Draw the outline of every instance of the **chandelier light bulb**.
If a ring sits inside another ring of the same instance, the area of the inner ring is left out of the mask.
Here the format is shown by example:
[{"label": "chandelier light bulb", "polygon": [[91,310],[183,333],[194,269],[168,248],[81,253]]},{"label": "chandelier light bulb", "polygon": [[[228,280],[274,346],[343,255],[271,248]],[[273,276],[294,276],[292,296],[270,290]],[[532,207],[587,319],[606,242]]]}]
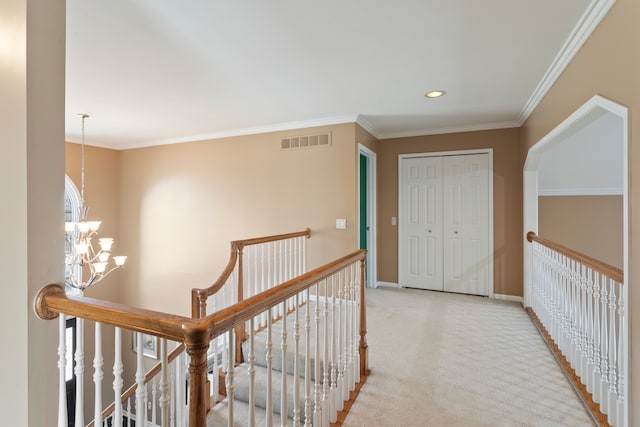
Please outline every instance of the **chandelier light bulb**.
[{"label": "chandelier light bulb", "polygon": [[75,229],[76,223],[74,222],[65,222],[65,231],[66,233],[70,233],[74,231]]},{"label": "chandelier light bulb", "polygon": [[106,262],[98,262],[92,264],[95,270],[95,272],[100,274],[104,272],[106,268],[107,264]]},{"label": "chandelier light bulb", "polygon": [[113,259],[117,267],[118,266],[122,266],[125,264],[127,257],[128,256],[114,256]]},{"label": "chandelier light bulb", "polygon": [[78,228],[81,233],[86,233],[90,230],[89,223],[84,221],[79,223],[78,224]]},{"label": "chandelier light bulb", "polygon": [[110,256],[110,254],[109,252],[101,251],[98,256],[99,261],[102,262],[107,262]]},{"label": "chandelier light bulb", "polygon": [[100,246],[103,252],[104,251],[110,251],[114,240],[113,238],[100,238],[99,241]]},{"label": "chandelier light bulb", "polygon": [[101,221],[89,221],[88,224],[90,230],[93,231],[97,231],[100,225],[101,225]]}]

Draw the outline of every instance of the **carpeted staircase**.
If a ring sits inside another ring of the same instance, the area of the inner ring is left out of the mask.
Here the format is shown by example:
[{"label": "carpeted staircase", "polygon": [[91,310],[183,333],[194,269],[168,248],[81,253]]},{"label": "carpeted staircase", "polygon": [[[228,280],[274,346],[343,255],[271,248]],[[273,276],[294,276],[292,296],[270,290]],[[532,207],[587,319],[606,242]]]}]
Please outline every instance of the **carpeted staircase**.
[{"label": "carpeted staircase", "polygon": [[[307,413],[312,423],[314,411],[321,409],[315,408],[314,401],[321,401],[326,379],[326,392],[329,393],[329,381],[331,381],[331,370],[324,374],[323,353],[319,354],[317,391],[316,387],[316,338],[319,338],[320,348],[324,353],[324,313],[318,313],[319,325],[316,329],[316,304],[312,302],[299,308],[298,315],[299,323],[298,362],[297,367],[299,380],[297,381],[298,393],[298,412],[299,425],[303,425]],[[255,390],[255,415],[256,425],[266,425],[267,411],[267,393],[269,372],[267,366],[267,329],[264,328],[254,336],[255,370],[254,384]],[[272,347],[272,366],[271,377],[273,425],[281,425],[282,400],[281,395],[282,388],[283,332],[284,322],[280,319],[273,322],[271,335]],[[234,423],[239,426],[248,426],[250,377],[249,373],[250,367],[248,361],[251,354],[250,341],[246,340],[242,346],[245,362],[235,367],[234,374]],[[293,423],[294,416],[295,358],[295,313],[291,312],[286,318],[286,379],[287,415],[289,426]],[[229,403],[227,396],[210,411],[207,420],[207,426],[227,426]],[[305,318],[307,309],[309,309],[309,367],[306,366],[306,343]],[[309,398],[305,400],[305,373],[308,369],[309,375]],[[331,330],[331,313],[327,317],[327,329]],[[328,346],[327,351],[331,351],[331,342]],[[314,400],[315,393],[319,396]],[[305,411],[305,402],[308,406]],[[334,377],[338,374],[334,371]],[[325,406],[325,412],[329,409]]]}]

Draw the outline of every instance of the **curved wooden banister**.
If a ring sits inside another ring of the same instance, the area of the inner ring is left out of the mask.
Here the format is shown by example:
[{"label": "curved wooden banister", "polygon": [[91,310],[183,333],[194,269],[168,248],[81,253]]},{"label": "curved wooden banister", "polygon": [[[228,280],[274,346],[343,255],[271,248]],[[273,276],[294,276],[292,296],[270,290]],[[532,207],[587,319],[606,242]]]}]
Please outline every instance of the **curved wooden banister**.
[{"label": "curved wooden banister", "polygon": [[622,284],[624,283],[624,272],[620,269],[581,253],[566,247],[547,239],[537,236],[535,232],[531,231],[527,233],[527,240],[530,242],[536,242],[559,253],[575,260],[601,274],[605,275]]},{"label": "curved wooden banister", "polygon": [[[149,383],[154,376],[158,374],[161,370],[162,363],[158,362],[154,367],[145,374],[144,383],[145,385]],[[185,350],[184,344],[180,344],[168,355],[167,360],[168,363],[172,362],[177,356]],[[121,397],[121,402],[124,402],[128,399],[134,394],[137,389],[137,383],[134,383],[131,387],[124,392]],[[105,419],[115,411],[115,402],[114,402],[106,408],[102,413],[102,419]],[[87,427],[91,427],[95,426],[93,421],[89,423]]]},{"label": "curved wooden banister", "polygon": [[302,231],[262,237],[232,241],[230,244],[230,258],[225,268],[216,281],[210,286],[206,288],[193,288],[191,292],[192,294],[192,317],[197,318],[204,317],[206,314],[204,306],[208,297],[218,292],[225,284],[233,272],[238,262],[239,256],[244,247],[264,243],[300,237],[310,238],[311,234],[311,230],[307,228]]}]

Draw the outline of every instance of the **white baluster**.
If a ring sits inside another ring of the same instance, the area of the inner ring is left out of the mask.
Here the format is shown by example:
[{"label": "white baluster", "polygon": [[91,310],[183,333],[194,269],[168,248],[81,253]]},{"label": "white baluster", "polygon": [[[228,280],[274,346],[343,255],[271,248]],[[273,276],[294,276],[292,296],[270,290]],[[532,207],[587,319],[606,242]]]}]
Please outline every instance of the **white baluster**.
[{"label": "white baluster", "polygon": [[349,307],[349,315],[350,319],[348,325],[349,330],[348,335],[349,339],[348,343],[350,374],[350,386],[349,390],[352,391],[355,389],[356,378],[355,353],[354,342],[357,342],[355,330],[356,324],[356,310],[355,292],[357,272],[355,264],[350,265],[351,277],[349,292],[350,290]]},{"label": "white baluster", "polygon": [[[267,291],[267,284],[265,278],[265,262],[269,262],[265,261],[265,246],[268,252],[269,247],[267,242],[266,244],[261,245],[261,288],[262,292]],[[266,312],[263,311],[260,316],[260,322],[259,324],[263,329],[266,325]],[[267,260],[268,260],[268,253],[267,254]]]},{"label": "white baluster", "polygon": [[67,401],[66,396],[66,351],[67,353],[66,344],[66,316],[62,312],[59,316],[59,334],[58,357],[59,381],[58,412],[58,427],[68,427]]},{"label": "white baluster", "polygon": [[94,388],[94,426],[102,426],[102,382],[104,377],[103,368],[102,341],[102,332],[101,323],[97,322],[95,324],[95,350],[93,366],[94,368],[94,373],[93,378],[95,387]]},{"label": "white baluster", "polygon": [[337,405],[336,401],[337,397],[337,385],[336,342],[337,329],[336,320],[336,276],[335,274],[330,278],[332,279],[331,292],[331,338],[330,342],[331,346],[331,362],[329,366],[330,370],[330,423],[336,423],[337,419]]},{"label": "white baluster", "polygon": [[617,357],[618,367],[617,371],[618,375],[617,387],[616,418],[616,425],[621,425],[624,423],[625,411],[625,401],[626,397],[625,392],[625,384],[624,380],[625,374],[626,347],[625,306],[623,287],[622,283],[617,283],[616,286],[618,290],[618,314],[619,318],[618,339],[618,359]]},{"label": "white baluster", "polygon": [[341,328],[343,332],[342,336],[343,340],[341,344],[343,352],[343,372],[342,401],[349,401],[350,381],[351,379],[349,349],[349,338],[348,336],[350,320],[350,316],[348,302],[350,297],[349,293],[349,289],[351,278],[348,270],[345,270],[345,280],[343,294],[344,307],[343,320],[343,324]]},{"label": "white baluster", "polygon": [[273,357],[272,352],[272,331],[273,313],[272,309],[269,309],[267,319],[267,334],[265,346],[266,346],[267,377],[267,392],[265,409],[266,413],[266,427],[272,427],[273,423],[273,407],[272,384],[272,369],[273,371],[272,361]]},{"label": "white baluster", "polygon": [[125,427],[129,427],[133,424],[131,423],[132,419],[132,413],[131,398],[128,398],[127,401],[127,405],[126,422]]},{"label": "white baluster", "polygon": [[249,411],[248,418],[249,427],[255,427],[255,376],[256,372],[255,363],[256,358],[254,341],[255,333],[255,322],[252,317],[249,322],[249,352],[248,357],[249,365],[248,369],[249,381]]},{"label": "white baluster", "polygon": [[170,427],[175,427],[176,425],[177,394],[176,381],[176,372],[179,366],[177,357],[170,366],[169,385],[170,383],[170,419],[169,423]]},{"label": "white baluster", "polygon": [[287,387],[287,323],[286,319],[287,307],[287,301],[282,301],[282,310],[284,314],[282,318],[281,347],[282,354],[281,361],[282,361],[281,368],[281,425],[286,427],[287,423],[288,410]]},{"label": "white baluster", "polygon": [[292,425],[295,427],[299,426],[300,422],[300,372],[299,361],[300,357],[299,340],[300,336],[299,309],[299,294],[295,294],[294,321],[294,368],[293,399],[293,421]]},{"label": "white baluster", "polygon": [[[322,421],[323,426],[328,427],[330,418],[329,389],[330,384],[329,379],[329,369],[328,365],[329,357],[329,326],[328,322],[329,316],[329,312],[328,301],[329,297],[327,280],[323,280],[323,290],[324,294],[323,303],[323,329],[322,340],[323,346],[322,369],[323,380],[322,383]],[[315,361],[318,366],[320,361]],[[316,378],[316,382],[318,382],[320,378]],[[317,331],[318,335],[321,331]]]},{"label": "white baluster", "polygon": [[360,383],[360,352],[359,341],[360,337],[359,333],[360,321],[359,311],[362,306],[360,299],[361,292],[360,294],[361,287],[365,287],[366,283],[361,283],[360,268],[360,263],[354,264],[355,274],[355,284],[353,298],[353,316],[354,320],[353,325],[353,344],[354,366],[355,383]]},{"label": "white baluster", "polygon": [[122,423],[122,403],[121,399],[122,393],[122,389],[124,384],[122,374],[123,374],[122,351],[122,328],[116,327],[114,331],[115,338],[114,343],[114,359],[113,374],[114,376],[113,387],[115,399],[114,404],[114,413],[115,425],[120,426]]},{"label": "white baluster", "polygon": [[[178,427],[184,427],[186,424],[186,411],[184,411],[186,399],[186,388],[185,365],[186,361],[185,352],[183,351],[178,356],[176,360],[176,399],[176,423]],[[218,390],[218,385],[217,381],[219,374],[216,366],[214,369],[215,390],[216,394]],[[216,348],[216,359],[217,357],[217,346]]]},{"label": "white baluster", "polygon": [[608,334],[609,330],[608,323],[609,323],[608,300],[609,286],[607,278],[603,276],[603,284],[602,288],[600,306],[602,318],[601,327],[601,347],[602,351],[601,372],[601,389],[600,393],[601,397],[600,407],[602,413],[607,413],[608,402],[609,378],[609,343]]},{"label": "white baluster", "polygon": [[234,427],[234,396],[235,392],[234,373],[235,349],[235,332],[233,328],[228,333],[228,361],[226,379],[226,386],[228,402],[228,427]]},{"label": "white baluster", "polygon": [[315,340],[314,363],[314,393],[313,397],[314,401],[314,409],[313,426],[320,426],[322,421],[321,406],[320,400],[321,396],[320,373],[320,307],[319,284],[315,284],[315,297],[316,297],[314,313],[315,327]]},{"label": "white baluster", "polygon": [[74,371],[76,378],[75,426],[76,427],[84,427],[85,423],[84,422],[84,319],[78,317],[76,320],[77,335],[76,336],[76,350],[75,359],[76,365]]},{"label": "white baluster", "polygon": [[592,270],[586,267],[582,270],[585,275],[586,285],[586,319],[587,319],[585,332],[586,338],[586,356],[584,373],[584,377],[581,379],[586,388],[589,393],[593,393],[593,384],[591,383],[593,366],[593,311],[592,307],[593,295],[593,291]]},{"label": "white baluster", "polygon": [[343,391],[344,385],[343,377],[344,373],[343,352],[343,326],[344,322],[343,311],[343,294],[342,294],[344,278],[344,271],[339,272],[337,287],[338,306],[337,327],[337,387],[336,392],[337,396],[336,403],[336,407],[337,411],[342,411],[344,407],[344,395]]},{"label": "white baluster", "polygon": [[[160,397],[159,404],[161,415],[162,426],[167,426],[169,423],[169,411],[170,397],[169,393],[168,362],[167,341],[163,338],[159,340],[161,360],[160,385],[159,383]],[[154,409],[155,407],[155,401],[154,403]]]},{"label": "white baluster", "polygon": [[601,336],[600,294],[600,273],[596,271],[594,275],[593,304],[594,325],[593,334],[593,346],[594,350],[593,355],[593,361],[592,380],[593,387],[592,398],[595,403],[600,403],[601,401],[600,393],[601,389],[601,344],[600,340]]},{"label": "white baluster", "polygon": [[305,289],[305,301],[307,301],[305,308],[305,418],[304,427],[310,427],[312,424],[312,413],[311,390],[311,371],[310,367],[311,363],[310,338],[311,322],[310,316],[309,293],[309,289]]},{"label": "white baluster", "polygon": [[258,249],[259,249],[257,245],[254,245],[253,256],[253,261],[254,265],[253,272],[254,291],[254,295],[256,295],[260,293],[260,284],[258,274]]},{"label": "white baluster", "polygon": [[135,416],[136,424],[144,426],[146,422],[146,407],[145,403],[146,395],[146,391],[144,381],[144,367],[143,350],[144,352],[142,334],[136,332],[137,336],[137,365],[135,378],[137,386],[135,396],[136,394],[136,418]]},{"label": "white baluster", "polygon": [[616,311],[617,305],[616,284],[614,280],[610,278],[609,308],[610,312],[609,319],[610,319],[609,326],[609,355],[609,398],[607,414],[612,415],[617,408],[617,363],[617,342],[616,319],[617,321]]},{"label": "white baluster", "polygon": [[157,414],[157,407],[156,403],[158,400],[157,396],[158,394],[158,388],[157,379],[154,375],[151,385],[152,390],[151,395],[151,403],[147,400],[144,402],[149,406],[151,406],[151,420],[153,425],[158,425]]}]

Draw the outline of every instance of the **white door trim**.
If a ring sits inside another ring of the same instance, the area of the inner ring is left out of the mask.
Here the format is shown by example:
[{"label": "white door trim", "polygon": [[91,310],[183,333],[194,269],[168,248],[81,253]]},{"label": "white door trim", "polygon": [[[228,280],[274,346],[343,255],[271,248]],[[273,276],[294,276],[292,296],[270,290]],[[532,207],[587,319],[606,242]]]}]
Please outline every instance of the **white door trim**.
[{"label": "white door trim", "polygon": [[[403,159],[422,157],[435,157],[461,155],[476,154],[488,154],[489,167],[488,186],[488,210],[489,208],[488,216],[489,220],[488,229],[489,260],[488,261],[488,297],[494,298],[494,200],[493,169],[493,148],[487,148],[485,149],[477,149],[420,153],[400,154],[398,157],[398,243],[399,243],[403,225],[401,220],[402,216],[402,204],[400,198],[402,193],[400,186],[401,163]],[[400,260],[403,255],[401,245],[398,244],[398,267],[399,269],[401,264]]]},{"label": "white door trim", "polygon": [[[605,114],[614,114],[622,119],[623,169],[623,259],[624,282],[623,289],[625,302],[629,303],[629,278],[630,274],[629,253],[629,147],[628,139],[629,127],[628,108],[622,105],[597,95],[595,95],[537,142],[528,150],[523,173],[523,211],[524,277],[524,307],[530,307],[531,267],[531,256],[525,234],[530,231],[538,232],[538,167],[541,153],[551,146],[558,143],[586,124]],[[624,362],[624,396],[629,396],[629,345],[630,341],[629,326],[629,315],[624,317],[626,322],[624,326],[627,335]],[[629,398],[625,400],[624,418],[624,426],[629,426]]]},{"label": "white door trim", "polygon": [[371,287],[377,287],[377,198],[377,185],[376,180],[377,176],[376,165],[376,153],[359,143],[358,144],[357,175],[358,187],[358,208],[357,213],[358,223],[357,242],[359,248],[360,236],[360,197],[359,193],[360,185],[360,164],[359,157],[361,153],[368,159],[367,178],[367,212],[370,231],[368,245],[367,277],[369,278],[369,283]]}]

